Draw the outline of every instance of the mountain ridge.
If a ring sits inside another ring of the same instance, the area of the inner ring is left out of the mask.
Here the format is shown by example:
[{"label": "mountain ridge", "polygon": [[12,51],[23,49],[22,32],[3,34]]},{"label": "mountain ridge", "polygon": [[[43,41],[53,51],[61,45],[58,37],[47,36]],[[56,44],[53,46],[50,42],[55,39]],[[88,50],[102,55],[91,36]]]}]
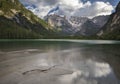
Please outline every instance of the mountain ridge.
[{"label": "mountain ridge", "polygon": [[[17,28],[18,26],[18,28],[23,31],[27,31],[26,33],[24,32],[25,36],[28,32],[32,34],[33,34],[33,33],[40,37],[42,36],[46,36],[53,33],[52,27],[44,21],[43,20],[39,18],[30,11],[25,8],[19,1],[20,0],[1,0],[0,3],[0,17],[1,15],[0,19],[1,19],[0,23],[2,26],[0,28],[0,32],[2,32],[4,30],[8,30],[10,31],[6,31],[6,33],[2,33],[2,35],[0,35],[0,39],[1,38],[5,36],[6,36],[6,38],[22,38],[24,37],[25,39],[24,35],[23,37],[19,36],[18,34],[18,37],[14,37],[17,36],[17,31],[16,34],[12,31],[12,27],[13,29],[17,29],[13,27],[15,27],[15,24]],[[28,37],[25,38],[30,38],[32,37],[28,35]],[[7,35],[12,35],[10,36],[7,37]],[[11,32],[10,29],[10,27],[11,28]],[[8,25],[10,26],[5,26]],[[8,19],[8,23],[7,21]],[[15,35],[13,35],[14,33]]]},{"label": "mountain ridge", "polygon": [[[58,30],[58,33],[62,34],[65,33],[66,35],[79,36],[89,36],[96,35],[96,34],[100,29],[107,21],[109,16],[99,16],[92,19],[90,19],[86,17],[80,17],[72,16],[69,18],[65,17],[67,16],[61,16],[56,14],[53,14],[45,16],[45,21],[53,27],[54,27],[55,30]],[[100,21],[99,19],[100,17]],[[96,23],[95,21],[96,19]]]},{"label": "mountain ridge", "polygon": [[110,16],[107,22],[98,33],[97,35],[103,39],[113,39],[120,40],[120,2],[119,2],[116,8],[116,11],[110,15]]}]

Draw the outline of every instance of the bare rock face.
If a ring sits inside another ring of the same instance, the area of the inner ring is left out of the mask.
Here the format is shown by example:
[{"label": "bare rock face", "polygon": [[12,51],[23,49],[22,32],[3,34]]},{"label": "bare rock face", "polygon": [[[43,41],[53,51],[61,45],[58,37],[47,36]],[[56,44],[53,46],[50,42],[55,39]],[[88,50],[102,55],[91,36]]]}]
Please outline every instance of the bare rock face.
[{"label": "bare rock face", "polygon": [[11,1],[14,3],[14,0]]},{"label": "bare rock face", "polygon": [[44,17],[45,21],[51,25],[56,31],[63,35],[67,35],[82,36],[89,36],[96,35],[96,34],[107,21],[109,16],[98,16],[92,19],[86,18],[88,17],[82,17],[72,16],[69,18],[64,17],[66,16],[62,16],[54,14],[52,15],[48,15]]},{"label": "bare rock face", "polygon": [[116,8],[116,11],[120,11],[120,1]]},{"label": "bare rock face", "polygon": [[71,35],[74,31],[71,25],[68,21],[65,16],[60,16],[55,14],[53,15],[48,15],[44,18],[47,23],[48,23],[53,27],[55,28],[53,29],[61,35]]},{"label": "bare rock face", "polygon": [[109,17],[109,15],[104,15],[106,16],[103,15],[101,16],[97,16],[93,18],[92,19],[93,23],[94,23],[100,27],[100,28],[104,26],[107,22]]},{"label": "bare rock face", "polygon": [[98,34],[99,36],[102,30],[103,33],[101,35],[102,38],[109,39],[120,39],[120,2],[119,2],[116,8],[116,11],[112,14],[110,16],[108,22],[104,25],[102,29]]}]

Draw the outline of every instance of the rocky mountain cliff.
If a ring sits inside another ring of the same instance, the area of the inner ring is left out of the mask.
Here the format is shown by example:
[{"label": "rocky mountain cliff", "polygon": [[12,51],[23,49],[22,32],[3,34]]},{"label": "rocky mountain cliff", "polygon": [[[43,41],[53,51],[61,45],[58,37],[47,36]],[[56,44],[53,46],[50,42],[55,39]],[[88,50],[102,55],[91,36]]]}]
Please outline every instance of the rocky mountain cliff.
[{"label": "rocky mountain cliff", "polygon": [[82,23],[81,27],[80,31],[76,32],[77,37],[78,35],[87,36],[92,36],[96,34],[97,32],[101,27],[100,27],[96,24],[91,21],[92,20],[87,20],[83,25]]},{"label": "rocky mountain cliff", "polygon": [[99,16],[92,19],[90,19],[86,17],[81,17],[71,16],[70,18],[66,18],[66,16],[62,16],[54,14],[50,14],[52,15],[48,15],[45,17],[45,21],[49,23],[52,27],[54,27],[55,30],[60,34],[65,35],[80,36],[88,36],[95,35],[100,29],[107,21],[109,16]]},{"label": "rocky mountain cliff", "polygon": [[44,18],[46,22],[52,26],[56,32],[63,36],[64,35],[71,35],[73,32],[74,31],[71,25],[68,21],[65,16],[61,16],[54,14],[52,15],[48,15]]},{"label": "rocky mountain cliff", "polygon": [[106,16],[103,15],[101,16],[97,16],[93,18],[92,19],[93,23],[94,23],[100,27],[102,27],[106,24],[104,23],[107,23],[109,16],[110,15],[104,15]]},{"label": "rocky mountain cliff", "polygon": [[53,33],[52,27],[51,27],[44,21],[36,16],[30,11],[25,8],[18,0],[0,0],[0,38],[40,38],[42,36],[46,36]]},{"label": "rocky mountain cliff", "polygon": [[120,1],[116,8],[116,11],[112,14],[110,16],[108,21],[103,27],[97,35],[104,39],[119,39],[120,41]]}]

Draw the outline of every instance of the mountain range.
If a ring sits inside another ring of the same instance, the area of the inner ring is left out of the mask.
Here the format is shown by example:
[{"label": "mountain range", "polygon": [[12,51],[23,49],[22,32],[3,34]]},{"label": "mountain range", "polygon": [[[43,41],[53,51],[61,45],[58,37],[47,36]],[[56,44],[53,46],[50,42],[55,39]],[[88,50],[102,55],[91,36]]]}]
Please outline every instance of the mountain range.
[{"label": "mountain range", "polygon": [[[18,1],[20,0],[0,0],[0,38],[5,39],[5,38],[14,39],[26,39],[39,38],[49,38],[69,36],[76,37],[80,37],[82,36],[86,38],[87,37],[93,37],[93,36],[97,39],[120,39],[120,2],[116,8],[116,10],[113,14],[106,16],[97,16],[93,18],[82,17],[72,16],[68,18],[68,17],[64,15],[60,15],[54,14],[52,11],[52,14],[50,14],[52,10],[43,18],[45,19],[41,19],[32,13],[32,12],[25,8],[25,6]],[[60,8],[57,8],[53,10],[56,10]]]},{"label": "mountain range", "polygon": [[72,16],[69,18],[65,17],[67,16],[61,15],[63,16],[55,14],[52,13],[52,14],[45,16],[45,18],[44,18],[46,22],[52,26],[60,35],[67,35],[78,36],[82,35],[83,36],[91,36],[96,34],[107,21],[108,20],[109,16],[98,16],[91,19],[90,19],[86,17],[82,17]]}]

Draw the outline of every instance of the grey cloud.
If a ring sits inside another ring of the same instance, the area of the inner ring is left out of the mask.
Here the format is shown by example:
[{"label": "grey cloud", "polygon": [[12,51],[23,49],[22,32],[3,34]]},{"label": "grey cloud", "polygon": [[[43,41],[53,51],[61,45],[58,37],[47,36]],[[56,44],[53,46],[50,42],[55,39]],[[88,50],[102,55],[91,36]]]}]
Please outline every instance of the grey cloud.
[{"label": "grey cloud", "polygon": [[111,14],[112,10],[114,10],[113,6],[107,3],[101,2],[96,2],[88,6],[86,6],[75,11],[73,15],[78,16],[82,16],[91,17],[91,18],[95,16],[102,15],[106,15]]},{"label": "grey cloud", "polygon": [[[32,4],[37,6],[37,8],[35,9],[29,9],[33,12],[40,17],[44,17],[51,9],[55,7],[59,4],[60,8],[57,14],[62,14],[68,16],[82,16],[93,17],[99,15],[106,15],[110,14],[113,9],[113,6],[107,2],[102,2],[104,1],[106,0],[98,0],[100,1],[95,0],[20,0],[23,4],[27,4],[32,5]],[[98,2],[93,2],[96,1]],[[35,10],[40,10],[38,11]]]},{"label": "grey cloud", "polygon": [[32,4],[41,5],[39,4],[45,5],[49,5],[47,6],[52,5],[54,5],[58,3],[60,1],[58,0],[20,0],[23,4],[27,3],[28,4]]},{"label": "grey cloud", "polygon": [[40,1],[44,3],[42,4],[49,5],[55,5],[60,1],[58,0],[42,0]]}]

